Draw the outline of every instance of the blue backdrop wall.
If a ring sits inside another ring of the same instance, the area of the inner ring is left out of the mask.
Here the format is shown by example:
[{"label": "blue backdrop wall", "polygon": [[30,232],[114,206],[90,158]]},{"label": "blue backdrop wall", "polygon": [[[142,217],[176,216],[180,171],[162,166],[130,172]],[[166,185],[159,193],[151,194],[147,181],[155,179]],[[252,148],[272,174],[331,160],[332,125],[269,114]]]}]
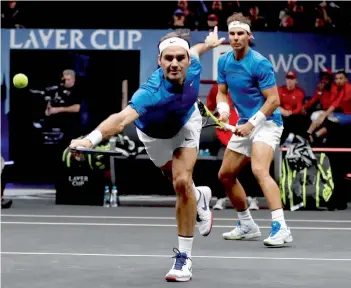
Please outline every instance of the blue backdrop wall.
[{"label": "blue backdrop wall", "polygon": [[[140,50],[140,83],[144,82],[157,66],[157,44],[160,38],[169,31],[163,30],[83,30],[75,29],[69,30],[47,29],[22,29],[12,30],[2,29],[1,42],[1,66],[2,74],[1,81],[6,87],[3,91],[7,94],[2,96],[2,119],[6,125],[6,117],[9,111],[9,91],[11,83],[10,76],[10,49],[34,49],[99,50]],[[311,34],[268,32],[255,32],[254,48],[270,60],[275,69],[278,85],[283,85],[286,72],[292,70],[297,72],[299,85],[305,90],[307,98],[313,95],[318,79],[318,73],[324,68],[330,68],[334,70],[345,69],[346,73],[351,73],[351,40],[342,36],[327,36]],[[203,56],[201,60],[203,67],[202,80],[215,80],[217,75],[217,59],[221,53],[231,48],[227,45],[223,45]],[[191,32],[190,39],[192,44],[204,41],[208,32]],[[7,151],[7,142],[8,134],[6,126],[2,124],[2,153],[6,159]],[[220,37],[227,37],[227,33],[221,32]]]}]

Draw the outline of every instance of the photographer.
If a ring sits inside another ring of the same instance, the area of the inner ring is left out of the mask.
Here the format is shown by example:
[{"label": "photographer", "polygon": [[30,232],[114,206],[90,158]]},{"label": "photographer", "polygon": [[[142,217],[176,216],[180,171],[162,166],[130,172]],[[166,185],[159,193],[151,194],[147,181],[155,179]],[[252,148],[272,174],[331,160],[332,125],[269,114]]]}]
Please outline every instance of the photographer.
[{"label": "photographer", "polygon": [[53,93],[49,100],[44,114],[48,117],[47,120],[50,124],[50,126],[56,128],[60,128],[64,135],[64,142],[68,141],[80,135],[79,127],[80,121],[80,113],[82,98],[76,86],[75,71],[67,69],[63,71],[62,81],[60,85],[52,91]]}]

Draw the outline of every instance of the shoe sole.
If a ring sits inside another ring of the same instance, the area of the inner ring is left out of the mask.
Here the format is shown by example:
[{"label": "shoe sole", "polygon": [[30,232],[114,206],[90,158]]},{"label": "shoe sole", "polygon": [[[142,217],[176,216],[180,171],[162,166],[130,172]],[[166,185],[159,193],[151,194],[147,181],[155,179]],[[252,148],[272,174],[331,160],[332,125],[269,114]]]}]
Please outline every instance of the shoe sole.
[{"label": "shoe sole", "polygon": [[[213,213],[214,212],[210,211],[211,215],[211,221],[210,228],[208,232],[204,234],[202,234],[203,237],[207,237],[211,232],[213,227],[214,217],[213,218]],[[207,204],[208,209],[210,209],[210,206],[209,205],[212,199],[212,191],[209,187],[210,191],[210,198]]]},{"label": "shoe sole", "polygon": [[293,240],[292,236],[290,236],[282,242],[267,242],[263,241],[264,245],[268,247],[280,247],[285,246],[285,245],[290,243],[294,241]]},{"label": "shoe sole", "polygon": [[212,211],[211,213],[210,211],[211,215],[211,219],[210,230],[206,233],[201,235],[204,237],[206,237],[211,233],[213,226],[214,219]]},{"label": "shoe sole", "polygon": [[178,278],[174,276],[166,276],[165,279],[167,282],[188,282],[192,280],[192,277],[191,277],[188,279],[184,279]]},{"label": "shoe sole", "polygon": [[232,238],[223,236],[224,239],[227,240],[245,240],[257,238],[261,237],[261,232],[257,232],[255,233],[244,235],[240,237],[236,237]]}]

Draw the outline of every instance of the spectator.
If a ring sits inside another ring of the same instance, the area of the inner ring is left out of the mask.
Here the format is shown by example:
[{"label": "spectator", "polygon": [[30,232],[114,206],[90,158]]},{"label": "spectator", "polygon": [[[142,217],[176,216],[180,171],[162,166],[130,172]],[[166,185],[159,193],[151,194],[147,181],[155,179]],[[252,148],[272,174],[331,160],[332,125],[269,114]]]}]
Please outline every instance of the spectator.
[{"label": "spectator", "polygon": [[217,16],[217,20],[219,29],[220,30],[226,31],[226,27],[227,29],[225,18],[226,20],[226,16],[222,1],[213,1],[209,10],[210,10],[210,14],[213,14]]},{"label": "spectator", "polygon": [[309,139],[311,143],[315,143],[324,138],[325,135],[330,131],[337,128],[339,125],[344,126],[351,124],[351,84],[348,82],[346,73],[344,71],[340,71],[335,73],[335,78],[334,83],[331,88],[330,97],[331,104],[327,110],[318,111],[314,112],[311,116],[312,123],[307,132]]},{"label": "spectator", "polygon": [[314,106],[317,106],[315,105],[321,106],[322,110],[327,110],[331,104],[330,91],[333,81],[333,74],[331,70],[330,69],[326,69],[320,73],[320,80],[319,84],[318,84],[314,95],[310,100],[305,103],[302,109],[303,114],[308,115],[313,114],[308,110],[315,110],[314,108],[321,110]]},{"label": "spectator", "polygon": [[248,20],[250,20],[251,25],[251,29],[254,30],[258,31],[261,30],[265,30],[267,27],[267,23],[265,19],[259,15],[259,10],[258,6],[254,6],[250,8],[249,13]]},{"label": "spectator", "polygon": [[294,29],[294,20],[291,14],[285,13],[282,15],[281,15],[280,29],[278,30],[285,31],[293,31]]},{"label": "spectator", "polygon": [[302,109],[304,98],[304,92],[301,88],[297,86],[297,76],[295,72],[290,71],[286,75],[286,85],[279,87],[278,91],[280,99],[280,105],[279,109],[282,115],[284,126],[284,130],[280,141],[284,141],[289,133],[300,134],[300,135],[306,131],[306,128],[304,128],[306,120],[302,113]]},{"label": "spectator", "polygon": [[6,6],[2,9],[1,18],[2,18],[1,25],[2,23],[2,28],[24,28],[23,24],[23,14],[19,9],[17,1],[8,1]]},{"label": "spectator", "polygon": [[180,9],[176,9],[178,10],[175,10],[172,19],[171,24],[171,28],[173,29],[184,28],[185,26],[185,16],[184,12]]},{"label": "spectator", "polygon": [[179,9],[183,11],[185,19],[185,27],[190,29],[193,30],[196,28],[195,14],[193,11],[189,10],[189,4],[187,0],[179,0],[177,5]]},{"label": "spectator", "polygon": [[213,30],[215,26],[219,26],[218,17],[216,14],[210,14],[209,16],[208,14],[207,25],[207,30],[209,30],[213,31]]},{"label": "spectator", "polygon": [[298,1],[287,1],[287,7],[281,11],[280,12],[279,18],[281,21],[280,25],[281,29],[282,30],[286,31],[295,30],[303,30],[306,28],[304,16],[304,7],[301,5],[296,2]]},{"label": "spectator", "polygon": [[327,7],[327,3],[326,1],[322,1],[315,9],[316,13],[315,20],[315,25],[316,31],[322,31],[324,32],[329,30],[334,27],[331,17],[328,14]]}]

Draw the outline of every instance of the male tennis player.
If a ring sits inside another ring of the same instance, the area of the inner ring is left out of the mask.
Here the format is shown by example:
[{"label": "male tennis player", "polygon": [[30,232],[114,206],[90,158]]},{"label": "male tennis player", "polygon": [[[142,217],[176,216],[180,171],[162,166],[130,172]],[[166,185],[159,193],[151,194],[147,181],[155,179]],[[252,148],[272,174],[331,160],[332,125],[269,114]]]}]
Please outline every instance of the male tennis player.
[{"label": "male tennis player", "polygon": [[95,130],[82,140],[73,140],[69,147],[73,148],[81,146],[88,148],[95,146],[103,139],[107,139],[123,131],[124,127],[133,122],[137,125],[137,135],[143,143],[150,158],[171,180],[177,195],[176,208],[179,247],[175,250],[176,254],[173,267],[166,275],[166,281],[189,281],[192,277],[192,264],[191,255],[194,230],[198,212],[198,221],[200,233],[205,237],[210,233],[213,220],[209,205],[211,197],[211,190],[207,187],[196,188],[192,179],[193,168],[197,159],[200,135],[202,124],[202,118],[196,104],[199,90],[201,66],[199,56],[222,43],[224,38],[218,40],[217,27],[206,39],[205,43],[198,44],[190,48],[189,43],[179,34],[171,32],[160,40],[158,62],[160,66],[151,76],[135,93],[126,108],[119,113],[112,115],[100,124]]},{"label": "male tennis player", "polygon": [[269,172],[275,148],[280,142],[280,138],[283,130],[283,124],[281,115],[278,109],[280,102],[272,65],[266,58],[249,47],[249,42],[252,35],[248,22],[245,17],[234,15],[228,18],[229,42],[233,49],[220,57],[218,61],[218,80],[217,108],[220,115],[220,121],[228,121],[230,109],[226,95],[229,89],[234,105],[239,115],[237,130],[228,143],[219,173],[219,178],[224,185],[228,196],[237,211],[239,220],[237,225],[232,231],[223,234],[224,239],[236,240],[260,237],[261,233],[259,228],[253,220],[247,206],[246,195],[243,188],[237,179],[238,173],[251,157],[251,164],[252,170],[267,200],[272,216],[272,229],[268,238],[263,241],[266,246],[279,246],[293,241],[292,235],[285,222],[279,189]]}]

